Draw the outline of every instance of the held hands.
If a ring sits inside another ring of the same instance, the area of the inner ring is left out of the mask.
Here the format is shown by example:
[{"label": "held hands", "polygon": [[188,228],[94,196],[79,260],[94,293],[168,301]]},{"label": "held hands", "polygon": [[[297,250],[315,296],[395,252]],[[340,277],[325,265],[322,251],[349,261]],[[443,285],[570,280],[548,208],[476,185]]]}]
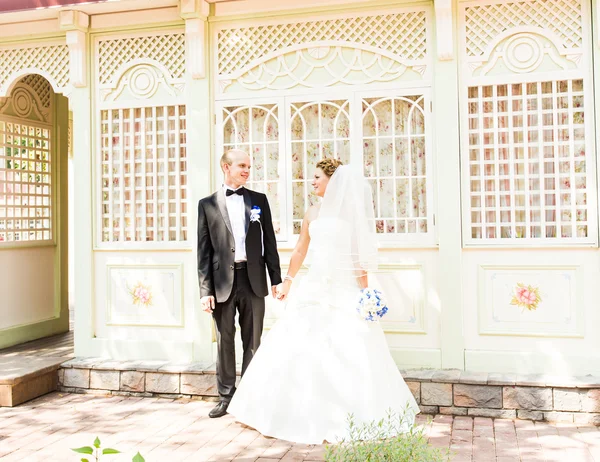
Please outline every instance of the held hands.
[{"label": "held hands", "polygon": [[[290,288],[291,281],[287,280],[282,283],[276,286],[274,284],[271,288],[272,296],[276,299],[281,301],[285,300]],[[203,311],[212,314],[215,308],[215,300],[214,296],[203,296],[200,301]]]},{"label": "held hands", "polygon": [[202,308],[206,313],[212,314],[213,311],[215,307],[215,300],[214,296],[205,296],[200,299]]},{"label": "held hands", "polygon": [[275,298],[280,301],[285,301],[290,290],[291,286],[291,280],[287,279],[276,287],[276,294]]}]

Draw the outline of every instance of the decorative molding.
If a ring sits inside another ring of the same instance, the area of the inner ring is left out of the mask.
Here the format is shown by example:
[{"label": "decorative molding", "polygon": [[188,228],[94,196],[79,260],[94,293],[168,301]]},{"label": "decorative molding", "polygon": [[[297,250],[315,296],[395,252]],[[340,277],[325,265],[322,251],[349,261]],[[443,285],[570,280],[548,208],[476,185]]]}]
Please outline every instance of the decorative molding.
[{"label": "decorative molding", "polygon": [[75,87],[85,87],[87,84],[87,34],[79,30],[72,30],[66,32],[66,43],[69,48],[70,60],[70,82]]},{"label": "decorative molding", "polygon": [[83,32],[87,32],[89,28],[90,22],[89,15],[80,11],[72,10],[63,10],[59,12],[59,22],[61,30],[70,31],[74,30],[78,30]]},{"label": "decorative molding", "polygon": [[136,99],[149,99],[156,95],[161,87],[171,96],[175,97],[180,95],[183,90],[183,83],[172,80],[167,69],[160,65],[143,60],[140,62],[133,62],[128,68],[124,69],[119,79],[115,81],[114,85],[108,85],[100,89],[101,102],[115,101],[122,95],[125,89],[128,89],[131,96]]},{"label": "decorative molding", "polygon": [[[563,47],[558,37],[549,31],[542,31],[536,28],[528,27],[520,27],[509,30],[502,34],[498,35],[485,53],[479,57],[472,57],[468,59],[469,68],[474,76],[487,76],[500,60],[511,74],[523,74],[537,71],[547,57],[556,65],[556,70],[570,70],[569,62],[579,68],[582,60],[582,50],[568,50]],[[479,69],[479,73],[474,73]]]},{"label": "decorative molding", "polygon": [[193,79],[203,79],[206,75],[206,68],[205,64],[206,58],[206,22],[210,12],[210,6],[205,0],[180,0],[180,17],[185,20],[186,61],[188,72]]},{"label": "decorative molding", "polygon": [[[382,291],[388,303],[390,311],[380,322],[382,328],[386,334],[427,334],[425,323],[425,308],[427,288],[425,269],[421,264],[410,265],[406,264],[380,264],[377,270],[371,273],[369,279],[369,285]],[[403,320],[395,321],[389,320],[389,316],[395,313],[399,306],[411,313]],[[389,285],[384,283],[383,279],[377,276],[386,274],[394,278]],[[398,289],[401,293],[390,294],[392,288]]]},{"label": "decorative molding", "polygon": [[89,16],[83,12],[71,10],[59,11],[59,21],[61,30],[66,31],[66,43],[69,49],[70,63],[70,83],[75,87],[85,87],[87,84],[87,60],[88,56],[87,35],[90,23]]},{"label": "decorative molding", "polygon": [[583,43],[582,5],[580,0],[528,0],[515,2],[491,2],[484,4],[477,2],[468,3],[463,6],[464,20],[465,53],[470,57],[482,56],[489,50],[496,37],[512,29],[523,27],[533,27],[542,34],[546,31],[553,33],[559,38],[562,47],[566,50],[582,49]]},{"label": "decorative molding", "polygon": [[[234,83],[246,90],[254,91],[265,90],[287,90],[293,88],[324,88],[339,85],[362,85],[395,81],[411,69],[423,79],[427,66],[423,65],[415,65],[411,61],[401,59],[389,52],[358,44],[351,45],[341,42],[316,42],[309,44],[300,44],[288,48],[285,54],[268,55],[233,74],[228,78],[218,79],[225,93]],[[230,82],[225,86],[224,81]]]},{"label": "decorative molding", "polygon": [[205,46],[205,20],[197,18],[195,19],[185,19],[186,51],[186,60],[188,71],[193,79],[203,79],[206,74],[205,63],[206,59]]},{"label": "decorative molding", "polygon": [[557,66],[557,70],[568,70],[569,67],[565,59],[561,59],[559,52],[547,38],[536,34],[524,33],[520,33],[511,36],[497,46],[493,51],[488,62],[482,67],[479,76],[487,76],[500,60],[512,74],[521,74],[535,72],[540,66],[547,56]]},{"label": "decorative molding", "polygon": [[[106,296],[107,310],[106,325],[113,326],[184,327],[183,293],[183,264],[131,265],[115,265],[107,264],[106,268],[107,272],[106,288],[107,292]],[[132,297],[132,290],[136,284],[141,284],[150,289],[152,297],[150,304],[138,303]]]},{"label": "decorative molding", "polygon": [[424,8],[412,8],[395,13],[346,17],[333,17],[320,20],[274,24],[257,24],[247,27],[222,27],[216,31],[217,51],[216,61],[218,77],[229,78],[254,63],[264,61],[267,56],[275,56],[287,54],[293,47],[314,48],[316,43],[332,43],[351,48],[360,45],[382,52],[387,52],[399,59],[422,64],[427,63],[428,55],[427,31],[429,19],[428,10]]},{"label": "decorative molding", "polygon": [[436,21],[436,27],[437,47],[438,59],[442,61],[452,60],[454,57],[454,38],[453,25],[452,4],[452,0],[435,0],[434,5]]},{"label": "decorative molding", "polygon": [[[51,123],[51,118],[50,101],[45,108],[35,88],[32,85],[32,79],[27,79],[28,83],[24,83],[25,78],[20,81],[12,88],[10,96],[3,99],[0,109],[0,114],[36,122]],[[47,91],[42,87],[40,87],[43,94]],[[44,81],[43,77],[37,76],[33,76]],[[49,87],[47,80],[45,84]]]},{"label": "decorative molding", "polygon": [[206,20],[210,13],[210,5],[206,1],[202,0],[180,0],[179,11],[181,18],[186,20],[191,19],[200,18]]},{"label": "decorative molding", "polygon": [[[521,266],[479,265],[478,303],[479,335],[546,337],[583,337],[583,306],[581,289],[578,284],[581,279],[582,268],[578,266]],[[544,294],[536,310],[524,310],[511,303],[515,287],[519,284],[534,287]]]},{"label": "decorative molding", "polygon": [[40,75],[36,74],[30,74],[23,77],[20,82],[25,84],[32,88],[35,93],[38,97],[44,109],[45,108],[49,108],[53,99],[51,99],[53,91],[51,86],[47,79]]},{"label": "decorative molding", "polygon": [[123,94],[125,89],[129,89],[129,95],[138,100],[147,100],[153,98],[158,92],[161,87],[170,97],[177,97],[181,95],[184,87],[183,83],[171,78],[168,69],[157,63],[147,60],[142,60],[129,63],[121,70],[120,77],[112,84],[103,86],[99,89],[101,102],[117,101]]}]

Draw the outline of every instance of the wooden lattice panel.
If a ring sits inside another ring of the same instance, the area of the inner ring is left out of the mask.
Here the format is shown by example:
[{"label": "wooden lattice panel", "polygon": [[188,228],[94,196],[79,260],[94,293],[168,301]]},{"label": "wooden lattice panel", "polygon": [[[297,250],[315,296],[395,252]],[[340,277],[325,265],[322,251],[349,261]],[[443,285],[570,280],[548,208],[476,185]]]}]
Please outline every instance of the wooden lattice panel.
[{"label": "wooden lattice panel", "polygon": [[167,242],[187,240],[188,221],[187,198],[186,111],[184,105],[100,110],[101,136],[101,202],[102,242]]},{"label": "wooden lattice panel", "polygon": [[542,82],[475,86],[468,88],[468,160],[470,216],[470,239],[490,241],[523,241],[530,239],[549,241],[558,239],[584,240],[594,233],[589,183],[593,184],[587,164],[592,163],[586,148],[585,135],[584,86],[582,80],[553,80]]},{"label": "wooden lattice panel", "polygon": [[116,72],[122,65],[137,60],[146,59],[155,61],[163,65],[170,73],[172,78],[177,79],[183,78],[185,74],[185,35],[181,33],[171,33],[167,34],[150,34],[99,40],[97,49],[98,57],[98,74],[100,83],[104,84],[112,82]]},{"label": "wooden lattice panel", "polygon": [[498,36],[506,31],[517,27],[526,26],[537,28],[551,32],[557,36],[565,49],[578,49],[582,47],[583,41],[583,32],[581,4],[580,0],[535,0],[533,1],[511,2],[497,2],[485,4],[472,4],[465,8],[466,46],[466,55],[472,57],[484,55],[490,45]]},{"label": "wooden lattice panel", "polygon": [[69,53],[67,45],[50,45],[45,46],[22,48],[8,48],[0,49],[0,88],[8,84],[7,80],[12,74],[21,69],[33,68],[42,70],[46,72],[52,77],[59,88],[66,87],[69,81]]},{"label": "wooden lattice panel", "polygon": [[378,233],[407,234],[428,233],[427,183],[426,124],[424,95],[415,96],[372,98],[363,99],[362,104],[364,173],[372,187],[375,203],[376,229]]},{"label": "wooden lattice panel", "polygon": [[33,125],[25,121],[21,123],[0,119],[0,242],[52,241],[52,213],[51,148],[50,144],[51,126]]},{"label": "wooden lattice panel", "polygon": [[218,75],[227,75],[239,72],[251,63],[268,55],[298,44],[324,42],[345,43],[355,43],[386,51],[407,61],[419,61],[426,57],[427,51],[426,11],[421,10],[399,13],[335,18],[324,20],[271,25],[261,25],[239,28],[225,28],[218,31],[217,38]]},{"label": "wooden lattice panel", "polygon": [[53,90],[49,82],[45,78],[40,75],[36,74],[29,74],[22,78],[21,82],[27,85],[33,89],[36,93],[41,103],[44,108],[49,108],[51,104],[51,98]]}]

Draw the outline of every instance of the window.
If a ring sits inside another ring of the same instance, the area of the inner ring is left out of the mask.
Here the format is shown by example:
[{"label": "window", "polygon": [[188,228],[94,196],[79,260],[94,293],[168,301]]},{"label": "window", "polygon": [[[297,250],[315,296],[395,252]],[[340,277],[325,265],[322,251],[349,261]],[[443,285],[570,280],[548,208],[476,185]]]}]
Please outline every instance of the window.
[{"label": "window", "polygon": [[220,157],[224,151],[236,147],[250,152],[253,164],[248,187],[267,193],[273,213],[274,226],[280,241],[292,241],[299,233],[306,209],[317,200],[312,191],[311,183],[316,164],[324,157],[338,158],[344,163],[361,163],[364,167],[364,173],[373,188],[377,231],[384,240],[429,244],[433,244],[432,180],[429,166],[430,154],[427,148],[429,110],[427,97],[422,91],[401,96],[380,96],[349,91],[347,97],[328,100],[293,97],[273,98],[266,103],[241,105],[237,102],[221,102],[217,109],[218,116],[217,125],[223,129],[218,135],[220,148],[216,154]]},{"label": "window", "polygon": [[30,241],[53,242],[52,220],[52,180],[50,134],[52,126],[27,122],[8,121],[0,119],[0,241],[9,242]]},{"label": "window", "polygon": [[187,240],[188,221],[187,200],[186,111],[183,105],[100,110],[101,172],[102,242],[166,242]]},{"label": "window", "polygon": [[583,79],[569,80],[553,80],[524,83],[472,86],[468,88],[468,160],[470,221],[468,234],[472,241],[520,241],[535,240],[541,242],[564,240],[588,242],[593,234],[595,225],[590,221],[588,157],[585,140],[585,116]]},{"label": "window", "polygon": [[363,120],[363,153],[364,171],[372,186],[375,203],[376,229],[378,233],[397,234],[409,234],[428,233],[427,172],[424,95],[390,98],[367,98],[362,100]]},{"label": "window", "polygon": [[292,103],[289,107],[291,119],[290,135],[292,174],[293,234],[299,234],[305,210],[318,199],[313,193],[311,184],[315,171],[316,164],[325,157],[332,157],[338,159],[345,163],[350,162],[350,125],[349,104],[347,100],[335,101],[311,102]]},{"label": "window", "polygon": [[249,188],[264,193],[268,196],[272,214],[275,232],[279,235],[282,231],[282,215],[280,198],[285,196],[281,190],[281,172],[279,130],[279,107],[274,104],[223,108],[224,119],[223,124],[223,150],[227,151],[234,148],[238,148],[250,153],[252,160],[251,180],[247,183]]}]

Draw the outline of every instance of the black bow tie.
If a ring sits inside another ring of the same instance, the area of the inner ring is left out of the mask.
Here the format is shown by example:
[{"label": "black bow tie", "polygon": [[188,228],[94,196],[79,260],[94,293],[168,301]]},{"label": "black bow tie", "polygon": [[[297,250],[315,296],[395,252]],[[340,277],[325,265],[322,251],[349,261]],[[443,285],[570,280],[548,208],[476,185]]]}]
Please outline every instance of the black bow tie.
[{"label": "black bow tie", "polygon": [[245,188],[241,187],[235,190],[229,189],[226,190],[226,196],[228,197],[234,194],[243,195],[244,189]]}]

